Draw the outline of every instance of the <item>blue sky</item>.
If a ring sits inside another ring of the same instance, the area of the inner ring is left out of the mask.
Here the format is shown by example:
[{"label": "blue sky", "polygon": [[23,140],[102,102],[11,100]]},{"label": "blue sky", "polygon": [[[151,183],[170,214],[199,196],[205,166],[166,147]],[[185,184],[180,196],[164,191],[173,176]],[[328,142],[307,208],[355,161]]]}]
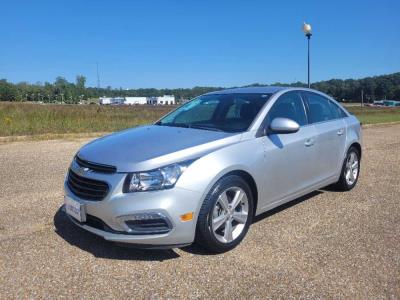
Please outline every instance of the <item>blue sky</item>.
[{"label": "blue sky", "polygon": [[334,78],[358,78],[400,71],[400,0],[362,1],[261,1],[210,1],[176,1],[172,0],[156,1],[34,1],[2,0],[0,14],[0,77],[13,82],[25,81],[32,82],[53,82],[56,76],[63,76],[70,81],[74,81],[77,74],[85,75],[89,86],[96,86],[96,62],[99,63],[101,86],[129,88],[147,87],[168,88],[202,86],[238,86],[257,82],[262,83],[306,81],[306,40],[301,30],[303,20],[313,25],[311,80],[316,81]]}]

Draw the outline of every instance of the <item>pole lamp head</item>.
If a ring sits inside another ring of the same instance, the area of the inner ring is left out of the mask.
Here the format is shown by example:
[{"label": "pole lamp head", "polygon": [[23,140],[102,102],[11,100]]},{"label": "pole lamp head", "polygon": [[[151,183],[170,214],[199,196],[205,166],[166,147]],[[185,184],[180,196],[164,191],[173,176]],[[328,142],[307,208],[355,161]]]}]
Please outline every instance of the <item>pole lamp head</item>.
[{"label": "pole lamp head", "polygon": [[312,29],[310,24],[304,22],[303,24],[303,28],[302,28],[304,33],[307,38],[310,38],[312,34]]}]

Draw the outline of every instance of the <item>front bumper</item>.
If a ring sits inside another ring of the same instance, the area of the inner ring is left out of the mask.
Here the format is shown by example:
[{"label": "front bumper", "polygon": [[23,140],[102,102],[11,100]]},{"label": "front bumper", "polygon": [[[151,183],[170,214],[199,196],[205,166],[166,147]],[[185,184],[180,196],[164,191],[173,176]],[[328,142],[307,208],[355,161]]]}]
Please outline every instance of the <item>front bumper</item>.
[{"label": "front bumper", "polygon": [[[92,173],[83,174],[87,178],[99,180],[107,182],[110,187],[110,192],[102,201],[89,201],[81,199],[74,194],[69,188],[66,181],[64,185],[65,194],[69,197],[79,202],[83,205],[86,214],[99,220],[105,224],[108,230],[104,230],[97,226],[94,226],[89,222],[80,223],[72,217],[69,217],[76,225],[109,241],[124,243],[129,243],[152,247],[163,246],[179,246],[189,244],[194,241],[197,218],[200,206],[202,194],[198,192],[176,187],[172,189],[155,191],[128,193],[123,193],[122,189],[126,174],[120,173],[108,174]],[[126,228],[119,217],[136,214],[139,213],[160,213],[165,216],[169,220],[171,227],[170,232],[159,234],[134,234],[126,232]],[[193,219],[190,221],[181,221],[180,216],[193,211]]]}]

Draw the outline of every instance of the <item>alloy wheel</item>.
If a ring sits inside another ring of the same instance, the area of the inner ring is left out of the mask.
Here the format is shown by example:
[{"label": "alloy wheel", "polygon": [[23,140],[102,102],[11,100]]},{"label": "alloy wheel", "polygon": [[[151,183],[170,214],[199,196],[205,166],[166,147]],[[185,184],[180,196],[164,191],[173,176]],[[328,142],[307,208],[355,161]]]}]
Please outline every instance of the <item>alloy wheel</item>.
[{"label": "alloy wheel", "polygon": [[230,187],[222,192],[219,196],[214,206],[212,213],[212,231],[216,239],[222,243],[230,243],[240,236],[244,229],[248,219],[249,207],[249,202],[246,194],[243,189],[236,187]]},{"label": "alloy wheel", "polygon": [[349,186],[353,185],[357,178],[359,170],[359,160],[357,154],[354,152],[350,152],[350,153],[346,161],[345,176],[346,182]]}]

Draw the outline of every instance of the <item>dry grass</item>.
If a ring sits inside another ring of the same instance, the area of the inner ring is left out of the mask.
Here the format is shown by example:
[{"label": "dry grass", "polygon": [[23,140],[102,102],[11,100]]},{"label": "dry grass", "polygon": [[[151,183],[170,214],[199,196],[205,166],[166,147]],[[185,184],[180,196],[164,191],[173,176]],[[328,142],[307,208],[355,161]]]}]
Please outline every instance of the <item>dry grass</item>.
[{"label": "dry grass", "polygon": [[174,108],[169,106],[109,106],[87,105],[53,105],[55,104],[44,105],[25,103],[0,103],[0,136],[31,135],[39,135],[51,133],[71,133],[94,132],[109,132],[153,122]]},{"label": "dry grass", "polygon": [[394,122],[400,122],[400,107],[359,107],[353,106],[351,107],[346,107],[348,111],[352,113],[357,116],[360,121],[364,124],[389,123]]},{"label": "dry grass", "polygon": [[[173,106],[109,106],[87,105],[62,105],[50,104],[44,105],[28,103],[0,103],[0,136],[6,136],[10,137],[21,136],[39,136],[58,135],[68,133],[84,133],[111,132],[123,129],[153,122],[174,108]],[[346,107],[349,111],[357,116],[363,124],[368,124],[398,122],[400,121],[400,108],[387,108],[357,107]]]}]

